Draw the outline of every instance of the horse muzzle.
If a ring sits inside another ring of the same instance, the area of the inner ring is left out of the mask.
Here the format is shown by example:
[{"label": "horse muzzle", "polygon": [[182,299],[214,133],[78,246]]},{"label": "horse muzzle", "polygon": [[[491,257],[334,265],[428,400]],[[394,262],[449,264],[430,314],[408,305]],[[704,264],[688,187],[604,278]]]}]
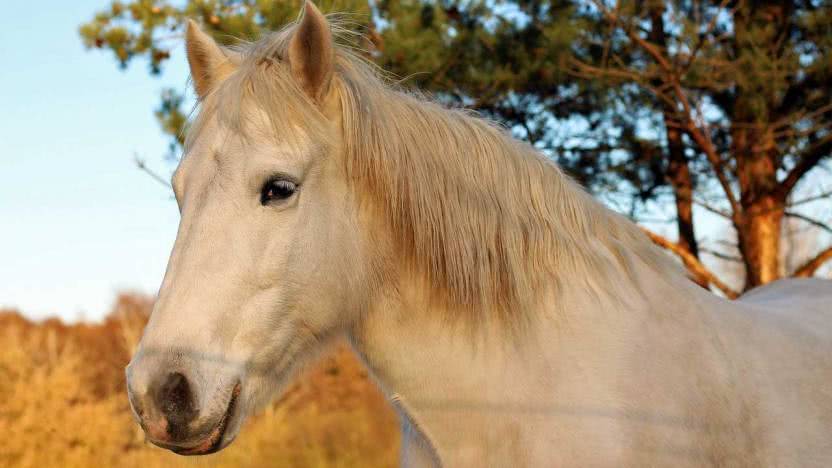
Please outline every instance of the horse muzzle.
[{"label": "horse muzzle", "polygon": [[153,380],[143,389],[134,388],[128,369],[128,397],[136,419],[145,432],[149,441],[153,444],[181,455],[201,455],[213,453],[227,446],[234,439],[226,434],[233,421],[239,416],[239,399],[241,391],[241,384],[238,379],[224,397],[212,397],[209,401],[223,401],[222,410],[217,411],[212,403],[212,408],[200,408],[194,385],[183,372],[169,372]]}]

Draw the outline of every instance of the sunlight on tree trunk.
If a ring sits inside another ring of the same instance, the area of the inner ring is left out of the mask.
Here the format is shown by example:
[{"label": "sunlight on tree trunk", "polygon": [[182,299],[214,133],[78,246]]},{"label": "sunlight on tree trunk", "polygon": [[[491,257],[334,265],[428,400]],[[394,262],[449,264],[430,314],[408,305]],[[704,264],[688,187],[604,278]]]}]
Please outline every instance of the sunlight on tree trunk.
[{"label": "sunlight on tree trunk", "polygon": [[[778,206],[767,200],[753,207],[738,228],[739,236],[739,246],[744,260],[746,272],[746,290],[773,281],[782,277],[780,262],[780,237],[783,214],[783,206]],[[763,214],[756,214],[762,210]]]}]

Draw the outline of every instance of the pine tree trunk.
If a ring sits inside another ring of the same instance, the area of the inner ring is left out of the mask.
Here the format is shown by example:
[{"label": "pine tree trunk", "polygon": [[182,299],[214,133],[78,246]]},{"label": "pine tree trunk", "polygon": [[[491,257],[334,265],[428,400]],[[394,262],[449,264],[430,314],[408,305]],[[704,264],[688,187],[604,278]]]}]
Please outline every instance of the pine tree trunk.
[{"label": "pine tree trunk", "polygon": [[774,197],[765,197],[744,211],[737,229],[739,241],[739,247],[744,261],[746,273],[746,290],[779,279],[782,275],[780,261],[780,239],[781,227],[784,214],[784,205]]},{"label": "pine tree trunk", "polygon": [[[777,179],[777,171],[781,158],[770,121],[774,104],[758,85],[753,84],[737,87],[733,109],[731,136],[731,151],[736,164],[737,177],[740,193],[741,212],[734,213],[733,220],[738,236],[739,248],[743,258],[746,272],[745,290],[777,280],[782,276],[780,261],[780,240],[787,195],[783,193]],[[774,44],[785,31],[788,23],[787,19],[794,5],[789,2],[765,0],[738,8],[735,14],[735,47],[739,50],[751,50],[761,44]],[[752,28],[756,25],[769,24],[769,29]]]},{"label": "pine tree trunk", "polygon": [[669,162],[666,175],[673,187],[677,212],[678,243],[695,257],[699,257],[698,245],[695,235],[693,220],[692,202],[693,198],[693,182],[681,138],[681,132],[674,128],[667,128],[667,134],[669,149]]},{"label": "pine tree trunk", "polygon": [[734,224],[738,235],[739,249],[742,255],[746,272],[745,290],[779,279],[782,275],[780,263],[780,247],[781,227],[785,211],[785,199],[780,192],[777,177],[777,156],[772,133],[763,126],[751,127],[744,125],[737,125],[732,132],[732,149],[737,165],[737,173],[741,196],[740,203],[743,211],[734,214]]}]

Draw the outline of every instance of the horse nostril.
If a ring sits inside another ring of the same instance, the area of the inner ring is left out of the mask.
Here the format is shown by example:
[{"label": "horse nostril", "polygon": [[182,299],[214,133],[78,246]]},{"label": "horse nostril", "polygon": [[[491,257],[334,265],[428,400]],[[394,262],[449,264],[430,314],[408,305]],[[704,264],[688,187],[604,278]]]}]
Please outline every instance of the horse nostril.
[{"label": "horse nostril", "polygon": [[194,406],[194,400],[191,388],[186,377],[181,373],[175,372],[167,375],[158,387],[155,398],[155,403],[160,411],[168,421],[168,432],[176,438],[177,433],[182,434],[186,431],[188,423],[195,419],[197,412]]},{"label": "horse nostril", "polygon": [[187,404],[190,397],[190,389],[187,380],[183,374],[177,372],[169,374],[159,389],[159,400],[158,402],[160,410],[166,415],[170,415],[177,412],[177,410]]}]

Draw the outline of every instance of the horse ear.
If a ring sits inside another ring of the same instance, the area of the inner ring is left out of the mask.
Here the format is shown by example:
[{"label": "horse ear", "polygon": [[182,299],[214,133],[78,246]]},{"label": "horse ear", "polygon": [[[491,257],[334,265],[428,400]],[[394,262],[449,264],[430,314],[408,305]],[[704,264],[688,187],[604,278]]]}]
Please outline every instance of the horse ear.
[{"label": "horse ear", "polygon": [[334,67],[334,53],[333,39],[329,24],[324,16],[312,2],[306,1],[300,21],[289,43],[288,59],[292,73],[295,79],[308,96],[316,102],[321,103],[327,94]]},{"label": "horse ear", "polygon": [[232,67],[227,56],[212,38],[200,29],[196,22],[189,18],[186,33],[186,49],[193,85],[199,99],[203,99],[211,90],[229,74]]}]

